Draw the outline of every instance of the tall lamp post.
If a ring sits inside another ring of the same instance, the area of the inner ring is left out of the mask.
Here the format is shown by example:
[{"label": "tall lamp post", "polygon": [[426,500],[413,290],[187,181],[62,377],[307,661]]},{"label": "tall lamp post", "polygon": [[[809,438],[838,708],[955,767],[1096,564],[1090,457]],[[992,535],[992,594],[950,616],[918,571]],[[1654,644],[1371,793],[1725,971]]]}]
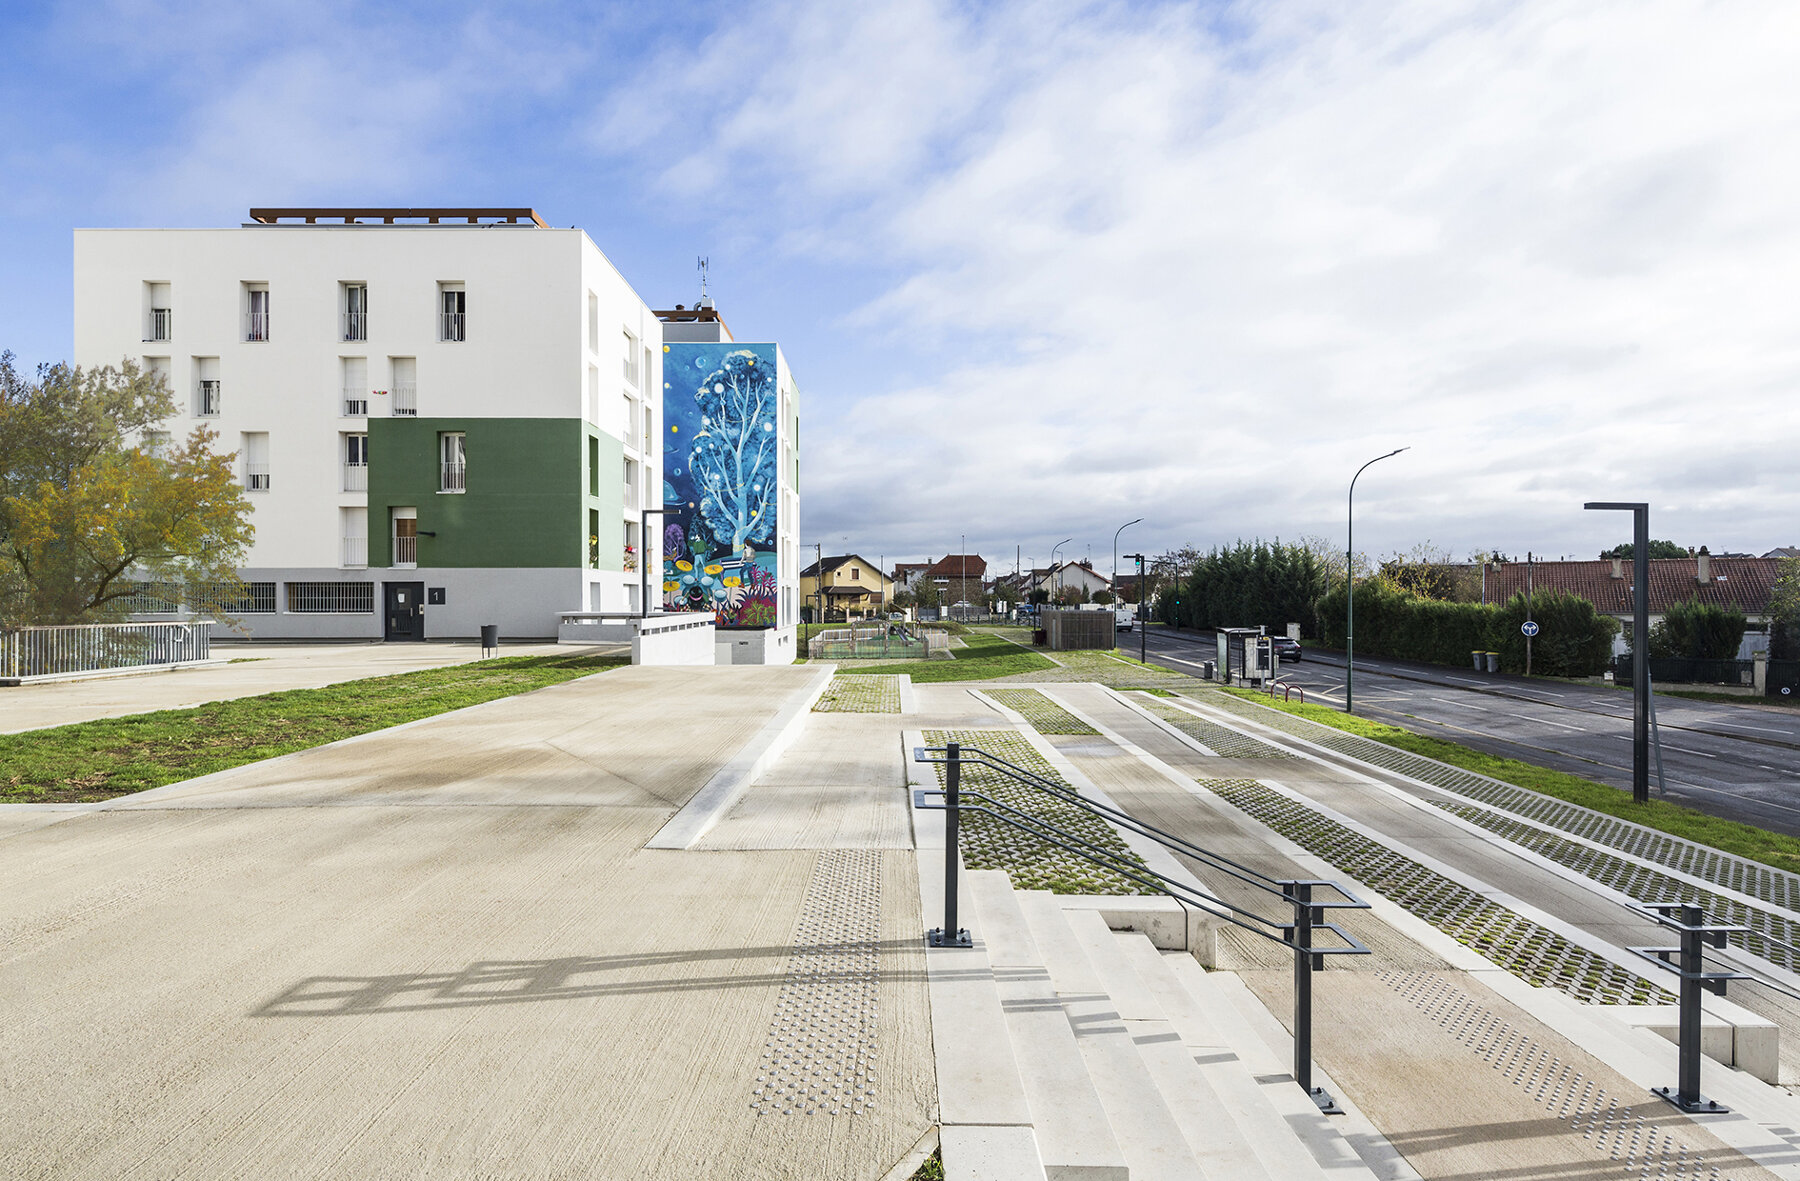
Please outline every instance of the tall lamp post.
[{"label": "tall lamp post", "polygon": [[1145,555],[1141,553],[1125,555],[1128,560],[1136,559],[1138,572],[1137,577],[1140,595],[1136,624],[1140,637],[1140,663],[1147,664],[1147,641],[1145,603],[1146,599],[1145,582]]},{"label": "tall lamp post", "polygon": [[1371,460],[1364,464],[1353,477],[1349,488],[1347,522],[1346,578],[1347,582],[1346,681],[1345,713],[1353,712],[1353,696],[1354,570],[1353,521],[1354,490],[1357,479],[1372,464],[1401,453],[1410,447],[1402,447]]},{"label": "tall lamp post", "polygon": [[647,521],[648,515],[659,515],[676,511],[668,508],[644,509],[640,512],[639,559],[641,578],[640,609],[640,619],[648,616],[648,561],[650,550],[648,543]]},{"label": "tall lamp post", "polygon": [[1649,706],[1650,684],[1648,638],[1648,559],[1649,543],[1648,504],[1641,502],[1586,502],[1585,510],[1632,511],[1634,520],[1633,571],[1633,691],[1634,703],[1633,726],[1633,803],[1646,804],[1649,798]]},{"label": "tall lamp post", "polygon": [[[1138,518],[1121,526],[1115,532],[1113,544],[1112,578],[1116,604],[1117,562],[1118,558],[1117,549],[1117,540],[1124,529],[1141,522],[1143,518]],[[1132,556],[1127,554],[1128,559]]]},{"label": "tall lamp post", "polygon": [[[1068,544],[1073,541],[1071,537],[1060,542],[1053,548],[1051,569],[1056,592],[1060,592],[1060,573],[1057,567],[1057,560],[1056,555],[1062,544]],[[1057,593],[1053,592],[1051,596],[1053,605]]]}]

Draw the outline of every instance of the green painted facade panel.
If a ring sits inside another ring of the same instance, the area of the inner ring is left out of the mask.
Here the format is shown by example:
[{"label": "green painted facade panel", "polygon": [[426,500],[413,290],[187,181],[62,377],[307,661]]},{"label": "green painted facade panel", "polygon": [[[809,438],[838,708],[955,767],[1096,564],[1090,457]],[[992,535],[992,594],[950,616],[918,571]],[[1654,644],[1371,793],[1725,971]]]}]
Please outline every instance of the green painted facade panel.
[{"label": "green painted facade panel", "polygon": [[[607,505],[589,491],[619,487],[623,460],[622,444],[578,419],[469,418],[399,418],[369,420],[368,563],[371,568],[391,566],[391,509],[413,507],[418,512],[418,566],[451,568],[534,567],[589,567],[589,510],[600,510],[599,569],[622,570],[624,531],[617,496]],[[440,492],[440,436],[451,431],[464,433],[465,472],[462,492]],[[597,452],[599,480],[594,482],[587,468]]]}]

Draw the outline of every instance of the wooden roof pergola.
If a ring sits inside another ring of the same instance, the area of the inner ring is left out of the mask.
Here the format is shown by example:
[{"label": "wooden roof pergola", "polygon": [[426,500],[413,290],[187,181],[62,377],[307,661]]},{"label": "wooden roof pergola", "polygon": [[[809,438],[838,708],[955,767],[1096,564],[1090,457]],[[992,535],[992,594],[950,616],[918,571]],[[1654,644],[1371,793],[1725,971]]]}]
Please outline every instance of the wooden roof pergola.
[{"label": "wooden roof pergola", "polygon": [[518,224],[528,222],[542,228],[549,228],[533,208],[458,207],[454,208],[332,207],[293,208],[260,207],[249,210],[252,221],[272,225],[287,221],[298,221],[308,225],[328,221],[351,225],[377,221],[389,226],[401,222],[422,222],[426,224]]}]

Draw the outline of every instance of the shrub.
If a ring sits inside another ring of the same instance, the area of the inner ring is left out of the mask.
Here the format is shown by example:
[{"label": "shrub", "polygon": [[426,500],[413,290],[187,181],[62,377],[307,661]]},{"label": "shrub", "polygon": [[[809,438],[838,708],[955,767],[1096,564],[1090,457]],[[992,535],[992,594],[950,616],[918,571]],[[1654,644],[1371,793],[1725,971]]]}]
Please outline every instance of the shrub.
[{"label": "shrub", "polygon": [[[1360,654],[1459,666],[1467,664],[1473,651],[1500,651],[1502,671],[1523,673],[1525,666],[1525,641],[1519,629],[1526,616],[1524,595],[1517,595],[1504,606],[1446,602],[1424,598],[1379,579],[1357,586],[1355,609],[1356,648]],[[1533,643],[1532,672],[1558,676],[1598,675],[1607,668],[1617,621],[1596,611],[1592,604],[1573,595],[1546,593],[1534,597],[1532,614],[1542,628]],[[1317,606],[1322,642],[1331,648],[1345,646],[1346,590],[1339,585],[1320,598]]]},{"label": "shrub", "polygon": [[1736,660],[1748,621],[1742,611],[1735,608],[1721,608],[1692,600],[1670,606],[1663,619],[1652,626],[1649,639],[1651,658],[1679,658],[1713,660]]}]

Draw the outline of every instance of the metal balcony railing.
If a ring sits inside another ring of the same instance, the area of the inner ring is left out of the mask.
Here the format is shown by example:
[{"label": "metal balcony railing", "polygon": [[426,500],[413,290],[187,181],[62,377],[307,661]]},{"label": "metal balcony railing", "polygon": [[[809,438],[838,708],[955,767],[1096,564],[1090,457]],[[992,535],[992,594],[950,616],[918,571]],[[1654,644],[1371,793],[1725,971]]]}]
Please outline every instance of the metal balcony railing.
[{"label": "metal balcony railing", "polygon": [[366,492],[368,487],[368,465],[364,463],[346,463],[342,470],[342,491],[349,492]]},{"label": "metal balcony railing", "polygon": [[12,680],[60,676],[113,669],[178,664],[209,659],[210,630],[205,624],[164,623],[64,625],[22,628],[0,632],[0,676]]},{"label": "metal balcony railing", "polygon": [[341,337],[343,341],[365,341],[367,337],[367,313],[360,311],[348,311],[341,314]]},{"label": "metal balcony railing", "polygon": [[148,333],[144,339],[148,342],[166,342],[172,340],[172,309],[151,309],[148,327]]},{"label": "metal balcony railing", "polygon": [[197,416],[207,417],[220,415],[221,395],[221,381],[215,380],[200,380],[199,385],[196,412]]},{"label": "metal balcony railing", "polygon": [[[943,790],[915,790],[915,808],[946,811],[944,926],[926,933],[930,947],[969,947],[974,944],[967,930],[957,926],[958,830],[961,813],[980,813],[1218,919],[1293,950],[1294,958],[1294,1078],[1323,1113],[1339,1112],[1332,1095],[1311,1083],[1312,972],[1322,970],[1324,955],[1367,955],[1370,950],[1337,924],[1324,919],[1326,909],[1369,909],[1368,905],[1338,883],[1320,879],[1276,879],[1139,820],[1124,811],[1089,798],[1070,787],[1025,770],[979,748],[953,742],[938,748],[914,748],[915,762],[945,764]],[[1090,843],[1037,815],[960,784],[964,765],[977,766],[1148,839],[1267,895],[1292,919],[1273,919],[1151,870],[1133,856]],[[1342,942],[1321,947],[1314,939],[1323,930]],[[1315,899],[1314,887],[1335,891],[1340,900]]]},{"label": "metal balcony railing", "polygon": [[411,567],[416,566],[417,558],[417,536],[394,536],[393,541],[393,565],[398,566]]},{"label": "metal balcony railing", "polygon": [[440,312],[440,341],[465,341],[465,312]]},{"label": "metal balcony railing", "polygon": [[247,318],[245,340],[257,342],[269,340],[270,316],[269,312],[249,312]]},{"label": "metal balcony railing", "polygon": [[340,566],[344,568],[364,568],[367,564],[367,537],[346,537],[341,540]]},{"label": "metal balcony railing", "polygon": [[391,391],[390,416],[417,416],[416,389],[415,383],[396,383]]},{"label": "metal balcony railing", "polygon": [[462,462],[442,462],[440,466],[440,491],[451,492],[465,492],[466,464]]},{"label": "metal balcony railing", "polygon": [[639,385],[639,367],[634,358],[628,356],[623,363],[623,373],[627,382],[634,386]]},{"label": "metal balcony railing", "polygon": [[347,386],[342,388],[342,414],[346,416],[359,417],[368,415],[368,392],[364,388]]},{"label": "metal balcony railing", "polygon": [[245,469],[245,489],[250,492],[266,492],[270,490],[271,484],[271,476],[268,464],[253,464],[247,463]]}]

